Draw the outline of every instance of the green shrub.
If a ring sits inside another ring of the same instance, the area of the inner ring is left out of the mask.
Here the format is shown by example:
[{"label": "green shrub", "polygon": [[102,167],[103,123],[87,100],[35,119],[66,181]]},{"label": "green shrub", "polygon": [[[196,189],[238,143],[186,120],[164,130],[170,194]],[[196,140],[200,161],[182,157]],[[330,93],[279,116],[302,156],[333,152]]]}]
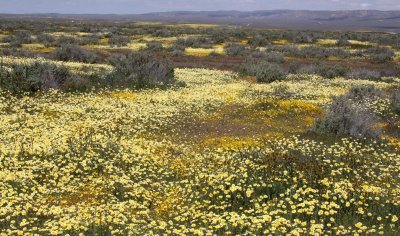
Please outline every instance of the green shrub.
[{"label": "green shrub", "polygon": [[245,56],[250,54],[251,52],[251,50],[247,49],[244,45],[238,44],[227,44],[224,48],[226,54],[230,56]]},{"label": "green shrub", "polygon": [[17,32],[13,35],[10,35],[6,37],[5,41],[11,43],[9,44],[13,47],[19,47],[23,44],[29,44],[33,42],[31,35],[29,32],[19,31],[21,32]]},{"label": "green shrub", "polygon": [[367,49],[365,52],[369,58],[376,62],[383,63],[392,61],[395,55],[394,50],[389,48],[383,47],[374,47]]},{"label": "green shrub", "polygon": [[52,46],[55,41],[54,37],[50,36],[52,35],[44,34],[38,34],[36,38],[39,43],[41,43],[47,47],[48,47]]},{"label": "green shrub", "polygon": [[171,32],[167,29],[159,29],[152,33],[152,36],[159,37],[170,37],[172,36]]},{"label": "green shrub", "polygon": [[340,47],[344,46],[348,46],[352,44],[349,42],[347,37],[340,37],[336,43],[337,46],[342,46]]},{"label": "green shrub", "polygon": [[159,52],[163,50],[164,48],[161,42],[157,41],[149,41],[151,42],[147,42],[145,50],[152,52]]},{"label": "green shrub", "polygon": [[346,76],[347,72],[347,69],[339,65],[326,65],[322,64],[319,66],[317,66],[317,73],[322,76],[328,78],[342,77]]},{"label": "green shrub", "polygon": [[115,47],[115,46],[119,47],[126,46],[131,42],[131,38],[127,37],[129,36],[112,35],[109,39],[108,43],[109,43],[110,46]]},{"label": "green shrub", "polygon": [[125,87],[146,88],[160,86],[170,85],[174,83],[174,68],[172,62],[166,59],[159,59],[144,53],[139,53],[135,54],[121,55],[118,57],[113,59],[112,62],[115,66],[115,71],[109,77],[106,83],[114,87]]},{"label": "green shrub", "polygon": [[52,89],[62,89],[64,84],[67,80],[71,78],[71,75],[68,69],[64,66],[57,65],[49,63],[38,62],[28,65],[16,64],[7,69],[3,67],[0,68],[1,71],[0,76],[0,87],[4,90],[8,91],[13,94],[27,93],[32,93],[45,90]]},{"label": "green shrub", "polygon": [[186,47],[199,48],[211,48],[213,47],[213,43],[210,39],[202,37],[191,37],[184,39],[179,37],[175,43],[176,46],[181,47],[188,48]]},{"label": "green shrub", "polygon": [[54,51],[52,56],[55,60],[66,61],[72,61],[88,63],[93,63],[97,61],[98,59],[96,54],[81,47],[76,45],[71,45],[67,44],[62,46]]},{"label": "green shrub", "polygon": [[357,85],[359,86],[354,86],[350,88],[348,94],[347,92],[347,96],[348,98],[358,102],[362,102],[366,99],[368,98],[379,97],[383,96],[383,91],[382,91],[378,89],[373,85]]},{"label": "green shrub", "polygon": [[392,104],[394,108],[398,115],[400,115],[400,86],[398,86],[394,91],[392,95]]},{"label": "green shrub", "polygon": [[314,33],[304,32],[299,32],[301,33],[297,33],[295,37],[293,38],[293,42],[298,43],[314,43],[318,40],[317,39],[313,34]]},{"label": "green shrub", "polygon": [[352,69],[348,74],[348,78],[349,77],[353,79],[373,80],[377,80],[381,78],[382,77],[380,72],[376,70],[372,70],[360,68],[359,69],[355,68],[356,69]]},{"label": "green shrub", "polygon": [[325,117],[316,121],[314,129],[317,133],[339,135],[350,135],[359,138],[371,138],[378,137],[382,131],[379,128],[373,127],[379,120],[379,118],[366,108],[362,103],[364,98],[372,96],[378,91],[368,85],[367,87],[360,87],[352,88],[348,94],[334,98],[331,104],[326,111]]},{"label": "green shrub", "polygon": [[275,53],[271,52],[273,53],[268,53],[262,58],[268,62],[277,63],[284,63],[285,61],[284,56],[281,54]]},{"label": "green shrub", "polygon": [[270,44],[269,40],[264,36],[257,34],[256,35],[248,40],[248,44],[255,47],[264,47]]},{"label": "green shrub", "polygon": [[79,44],[79,40],[78,38],[63,36],[58,37],[53,43],[52,42],[53,46],[62,47],[60,46],[71,44],[69,45]]},{"label": "green shrub", "polygon": [[258,83],[270,83],[276,81],[284,80],[286,76],[286,74],[277,66],[273,64],[261,64],[259,68],[257,70],[256,75],[256,79]]}]

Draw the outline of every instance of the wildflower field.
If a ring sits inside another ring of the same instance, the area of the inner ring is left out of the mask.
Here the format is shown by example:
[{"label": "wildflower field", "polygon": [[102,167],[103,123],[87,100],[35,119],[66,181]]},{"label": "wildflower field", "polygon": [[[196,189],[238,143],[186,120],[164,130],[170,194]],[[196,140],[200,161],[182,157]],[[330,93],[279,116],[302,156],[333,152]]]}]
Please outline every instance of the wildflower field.
[{"label": "wildflower field", "polygon": [[[328,95],[344,93],[349,83],[365,84],[376,83],[371,81],[328,80],[314,76],[305,79],[263,85],[241,80],[232,72],[202,69],[176,69],[176,78],[186,83],[187,87],[168,90],[122,91],[105,91],[81,94],[65,94],[55,91],[36,96],[19,98],[1,97],[0,141],[1,153],[0,160],[1,196],[0,227],[2,234],[73,235],[121,235],[166,234],[186,235],[239,234],[259,235],[272,234],[309,235],[326,234],[344,235],[353,234],[377,234],[394,235],[399,231],[400,193],[400,169],[399,146],[385,141],[373,142],[363,139],[343,138],[335,140],[316,140],[303,134],[313,123],[313,119],[321,116],[321,107],[329,102]],[[292,95],[291,99],[283,100],[274,95],[275,88],[284,85]],[[389,87],[393,84],[381,82],[376,86]]]},{"label": "wildflower field", "polygon": [[[314,73],[289,73],[269,83],[257,82],[260,72],[255,76],[246,76],[234,70],[180,67],[174,69],[174,84],[167,87],[155,87],[143,89],[106,87],[86,91],[64,92],[56,86],[40,91],[12,94],[0,87],[0,235],[400,235],[400,117],[397,94],[400,84],[399,76],[389,76],[378,79],[354,79],[342,76],[326,76]],[[16,69],[13,65],[30,65],[34,63],[49,63],[71,70],[70,76],[93,76],[110,73],[116,69],[106,60],[94,63],[55,60],[51,58],[2,55],[0,59],[4,74]],[[339,103],[353,92],[351,111],[356,106],[358,116],[341,127],[344,131],[338,134],[317,132],[315,127],[327,125],[323,122],[333,104]],[[213,47],[206,49],[187,47],[185,52],[208,58],[208,53],[217,52],[213,57],[227,57],[222,47]],[[373,125],[363,125],[370,117],[377,118]],[[330,46],[335,43],[330,40],[319,44]],[[356,118],[361,120],[356,125],[352,123]],[[371,135],[364,135],[364,128],[368,130]],[[121,49],[129,49],[129,44]]]}]

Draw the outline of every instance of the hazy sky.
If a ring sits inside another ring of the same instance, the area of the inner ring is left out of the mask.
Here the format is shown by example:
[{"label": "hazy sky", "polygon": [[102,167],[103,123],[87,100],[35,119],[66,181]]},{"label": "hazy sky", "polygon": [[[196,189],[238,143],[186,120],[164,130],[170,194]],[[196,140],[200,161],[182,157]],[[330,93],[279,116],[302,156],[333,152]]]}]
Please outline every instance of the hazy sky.
[{"label": "hazy sky", "polygon": [[208,10],[258,10],[281,9],[329,10],[369,9],[388,10],[400,10],[400,0],[0,0],[0,13],[110,13],[127,14],[166,11],[187,10]]}]

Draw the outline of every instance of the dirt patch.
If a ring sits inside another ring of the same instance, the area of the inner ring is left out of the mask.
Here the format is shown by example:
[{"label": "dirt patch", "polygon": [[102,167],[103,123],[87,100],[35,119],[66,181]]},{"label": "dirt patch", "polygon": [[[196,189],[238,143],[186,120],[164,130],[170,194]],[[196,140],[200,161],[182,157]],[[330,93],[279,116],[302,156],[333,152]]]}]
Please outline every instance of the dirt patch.
[{"label": "dirt patch", "polygon": [[249,139],[259,139],[268,136],[283,136],[297,133],[301,133],[308,129],[313,123],[315,118],[319,117],[322,113],[319,107],[312,104],[300,101],[274,101],[262,101],[258,102],[254,105],[248,107],[240,105],[230,105],[223,107],[218,111],[211,115],[206,119],[188,119],[183,121],[176,127],[178,139],[186,142],[190,142],[198,144],[207,143],[209,139],[217,140],[221,138],[226,139],[244,140]]}]

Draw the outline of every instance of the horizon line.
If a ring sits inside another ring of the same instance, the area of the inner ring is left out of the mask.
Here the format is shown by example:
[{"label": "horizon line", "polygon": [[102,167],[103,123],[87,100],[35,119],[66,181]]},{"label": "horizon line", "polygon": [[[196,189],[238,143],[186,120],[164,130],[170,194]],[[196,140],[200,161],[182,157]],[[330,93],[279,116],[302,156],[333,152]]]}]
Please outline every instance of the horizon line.
[{"label": "horizon line", "polygon": [[140,13],[71,13],[49,12],[41,12],[19,13],[10,13],[0,12],[0,15],[56,15],[111,15],[118,15],[122,16],[127,15],[141,15],[148,14],[165,13],[188,12],[252,12],[275,11],[298,11],[321,12],[341,12],[364,11],[368,11],[391,12],[400,12],[400,10],[389,10],[367,9],[361,9],[339,10],[318,10],[296,9],[266,9],[264,10],[185,10],[163,11],[159,11]]}]

